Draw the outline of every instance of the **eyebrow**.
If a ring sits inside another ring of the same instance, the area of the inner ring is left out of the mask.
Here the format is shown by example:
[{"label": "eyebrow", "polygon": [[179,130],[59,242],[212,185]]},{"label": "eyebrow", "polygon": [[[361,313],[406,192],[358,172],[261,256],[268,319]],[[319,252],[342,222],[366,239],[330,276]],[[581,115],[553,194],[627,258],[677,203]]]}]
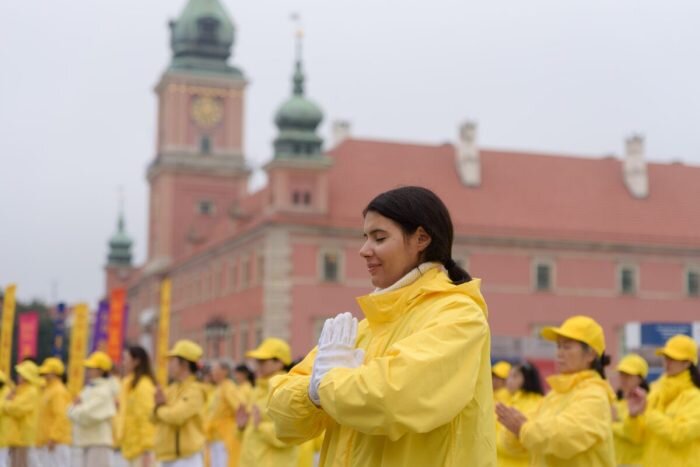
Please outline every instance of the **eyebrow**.
[{"label": "eyebrow", "polygon": [[385,230],[381,229],[373,229],[368,233],[364,233],[363,235],[365,238],[371,235],[374,235],[378,233],[387,233]]}]

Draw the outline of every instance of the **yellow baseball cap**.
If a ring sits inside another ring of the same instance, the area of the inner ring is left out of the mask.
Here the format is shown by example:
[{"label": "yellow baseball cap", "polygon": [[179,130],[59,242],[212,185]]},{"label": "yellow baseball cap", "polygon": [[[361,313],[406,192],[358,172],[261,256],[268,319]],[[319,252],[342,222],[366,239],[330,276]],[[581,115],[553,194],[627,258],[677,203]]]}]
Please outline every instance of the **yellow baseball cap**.
[{"label": "yellow baseball cap", "polygon": [[83,366],[88,368],[92,368],[99,369],[106,372],[112,370],[112,361],[110,357],[105,353],[101,351],[95,351],[83,362]]},{"label": "yellow baseball cap", "polygon": [[503,379],[507,378],[511,369],[511,364],[506,361],[499,361],[492,366],[492,373],[499,378]]},{"label": "yellow baseball cap", "polygon": [[59,376],[63,375],[65,371],[65,367],[63,363],[60,359],[54,357],[50,357],[45,360],[39,368],[39,373],[43,375],[44,374],[51,374]]},{"label": "yellow baseball cap", "polygon": [[196,363],[199,361],[203,354],[202,348],[197,344],[190,340],[178,340],[173,347],[167,354],[168,357],[179,357],[191,362]]},{"label": "yellow baseball cap", "polygon": [[696,365],[698,364],[698,345],[691,337],[684,335],[675,335],[668,340],[663,348],[656,349],[656,355],[662,355],[678,361],[689,361]]},{"label": "yellow baseball cap", "polygon": [[288,344],[283,340],[276,338],[267,338],[255,349],[247,352],[246,357],[262,360],[272,359],[274,358],[279,360],[286,365],[288,365],[292,362],[291,355],[291,350]]},{"label": "yellow baseball cap", "polygon": [[605,339],[603,329],[596,321],[589,317],[580,315],[569,318],[559,327],[546,327],[542,330],[541,334],[544,339],[551,341],[556,341],[558,336],[579,341],[588,345],[596,352],[598,356],[601,356],[605,350]]},{"label": "yellow baseball cap", "polygon": [[41,377],[39,373],[39,367],[33,362],[28,360],[20,363],[15,366],[15,369],[19,375],[21,375],[23,379],[33,384],[38,385],[43,385],[45,381]]},{"label": "yellow baseball cap", "polygon": [[617,367],[617,371],[631,375],[635,375],[644,378],[646,378],[648,374],[648,363],[640,356],[636,354],[628,354],[618,363]]}]

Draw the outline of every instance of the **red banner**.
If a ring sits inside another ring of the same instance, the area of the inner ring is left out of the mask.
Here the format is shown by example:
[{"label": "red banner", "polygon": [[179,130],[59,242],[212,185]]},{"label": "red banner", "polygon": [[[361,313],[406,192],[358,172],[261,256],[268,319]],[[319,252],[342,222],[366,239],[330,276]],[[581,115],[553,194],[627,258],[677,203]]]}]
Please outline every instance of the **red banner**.
[{"label": "red banner", "polygon": [[110,291],[109,308],[109,314],[107,330],[107,341],[106,352],[111,358],[115,365],[120,363],[123,350],[124,334],[124,326],[126,299],[125,288],[117,288]]},{"label": "red banner", "polygon": [[29,357],[37,357],[37,347],[39,320],[39,315],[35,312],[29,312],[18,315],[18,363]]}]

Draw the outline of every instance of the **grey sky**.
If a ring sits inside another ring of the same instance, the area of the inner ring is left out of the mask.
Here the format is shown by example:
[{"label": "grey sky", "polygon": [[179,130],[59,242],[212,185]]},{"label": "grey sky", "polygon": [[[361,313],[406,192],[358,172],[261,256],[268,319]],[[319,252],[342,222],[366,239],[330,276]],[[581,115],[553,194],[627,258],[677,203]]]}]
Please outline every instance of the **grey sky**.
[{"label": "grey sky", "polygon": [[[233,61],[249,76],[245,131],[248,160],[257,167],[270,156],[274,111],[289,93],[293,56],[292,11],[300,11],[306,32],[305,55],[309,95],[321,105],[327,117],[321,132],[327,137],[329,120],[349,118],[355,135],[385,139],[441,143],[454,140],[458,123],[467,117],[479,121],[479,140],[482,146],[596,155],[622,152],[623,137],[637,130],[647,136],[647,153],[652,160],[700,163],[700,27],[700,3],[696,0],[665,2],[654,0],[511,0],[478,2],[462,0],[224,0],[238,27]],[[135,241],[135,259],[141,264],[145,255],[147,185],[144,170],[154,154],[155,98],[152,89],[169,58],[167,21],[178,14],[186,0],[0,1],[0,286],[17,281],[20,299],[51,298],[51,282],[57,281],[58,298],[69,301],[88,300],[93,304],[102,291],[107,242],[115,227],[118,185],[125,187],[127,226]]]}]

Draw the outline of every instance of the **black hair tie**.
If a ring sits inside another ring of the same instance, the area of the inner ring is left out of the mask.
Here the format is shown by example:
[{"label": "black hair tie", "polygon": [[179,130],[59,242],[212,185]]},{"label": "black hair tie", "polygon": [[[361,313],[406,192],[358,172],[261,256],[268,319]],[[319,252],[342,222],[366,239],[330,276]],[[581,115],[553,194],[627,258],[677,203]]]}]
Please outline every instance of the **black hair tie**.
[{"label": "black hair tie", "polygon": [[445,261],[444,265],[447,270],[453,269],[457,264],[456,263],[452,258],[451,258],[446,261]]}]

